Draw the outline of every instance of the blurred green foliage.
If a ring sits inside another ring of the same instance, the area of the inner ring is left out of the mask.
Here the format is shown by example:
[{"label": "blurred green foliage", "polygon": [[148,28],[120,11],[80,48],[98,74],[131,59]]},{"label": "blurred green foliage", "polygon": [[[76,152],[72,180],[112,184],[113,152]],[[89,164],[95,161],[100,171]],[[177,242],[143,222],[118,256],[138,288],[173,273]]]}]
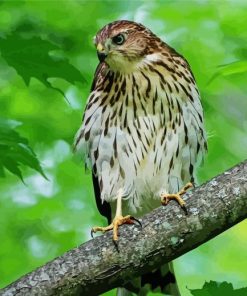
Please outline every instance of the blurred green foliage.
[{"label": "blurred green foliage", "polygon": [[[1,1],[0,6],[0,118],[0,173],[5,166],[6,178],[0,178],[0,233],[1,237],[0,258],[0,288],[38,266],[89,239],[89,231],[92,225],[107,223],[96,210],[93,194],[90,174],[85,174],[83,164],[73,159],[71,148],[74,135],[80,124],[83,110],[97,63],[92,37],[104,24],[117,19],[128,19],[141,22],[148,27],[187,58],[195,74],[202,97],[209,140],[209,153],[204,165],[199,169],[198,176],[201,183],[234,165],[246,158],[247,136],[247,83],[247,44],[246,1],[84,1],[70,0],[72,1]],[[211,241],[175,260],[175,267],[182,295],[201,295],[187,289],[198,289],[207,281],[213,280],[219,282],[227,281],[233,284],[234,289],[246,287],[247,279],[246,265],[247,259],[246,250],[247,230],[245,221]],[[14,175],[24,176],[24,183]],[[22,122],[19,126],[11,124],[15,121]],[[114,295],[113,290],[105,295]],[[42,176],[44,170],[47,180]]]},{"label": "blurred green foliage", "polygon": [[202,289],[196,289],[190,290],[191,294],[194,296],[216,296],[220,295],[229,296],[242,296],[247,295],[247,288],[234,289],[232,284],[225,282],[219,283],[212,281],[208,282],[207,282],[203,285]]}]

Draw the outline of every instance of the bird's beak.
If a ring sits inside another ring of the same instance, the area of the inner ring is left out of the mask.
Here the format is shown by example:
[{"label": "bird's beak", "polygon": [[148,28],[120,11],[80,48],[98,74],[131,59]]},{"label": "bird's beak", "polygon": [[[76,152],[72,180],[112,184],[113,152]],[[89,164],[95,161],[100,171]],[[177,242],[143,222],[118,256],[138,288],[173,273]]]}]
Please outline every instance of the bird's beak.
[{"label": "bird's beak", "polygon": [[100,62],[103,62],[107,56],[107,55],[103,46],[100,42],[97,46],[97,52],[98,58]]}]

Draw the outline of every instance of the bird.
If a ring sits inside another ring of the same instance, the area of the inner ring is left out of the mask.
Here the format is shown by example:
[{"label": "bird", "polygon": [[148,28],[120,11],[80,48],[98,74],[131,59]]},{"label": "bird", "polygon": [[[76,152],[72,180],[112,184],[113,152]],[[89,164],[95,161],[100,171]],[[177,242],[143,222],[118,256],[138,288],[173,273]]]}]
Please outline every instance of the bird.
[{"label": "bird", "polygon": [[[146,27],[142,24],[126,20],[117,20],[106,25],[97,32],[94,41],[99,61],[94,77],[83,116],[82,123],[75,137],[74,148],[83,158],[87,168],[91,168],[96,202],[99,212],[107,218],[109,226],[103,227],[96,226],[92,228],[92,233],[113,230],[113,242],[118,245],[118,229],[120,225],[133,223],[143,216],[162,204],[167,205],[172,198],[186,211],[186,206],[182,196],[195,182],[195,171],[204,158],[207,151],[207,140],[204,122],[203,110],[197,85],[189,64],[185,58]],[[165,265],[137,279],[138,285],[131,283],[118,289],[117,295],[145,295],[147,289],[155,289],[160,288],[161,293],[169,293],[173,295],[180,295],[172,265]]]}]

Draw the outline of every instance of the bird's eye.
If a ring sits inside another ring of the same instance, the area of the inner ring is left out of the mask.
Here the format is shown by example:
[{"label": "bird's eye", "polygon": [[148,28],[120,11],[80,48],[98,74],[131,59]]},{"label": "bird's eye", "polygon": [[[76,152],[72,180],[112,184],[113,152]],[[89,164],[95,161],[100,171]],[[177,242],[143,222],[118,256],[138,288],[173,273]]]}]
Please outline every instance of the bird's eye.
[{"label": "bird's eye", "polygon": [[112,40],[113,42],[118,45],[122,45],[125,41],[125,36],[123,34],[119,34],[115,36],[112,38]]}]

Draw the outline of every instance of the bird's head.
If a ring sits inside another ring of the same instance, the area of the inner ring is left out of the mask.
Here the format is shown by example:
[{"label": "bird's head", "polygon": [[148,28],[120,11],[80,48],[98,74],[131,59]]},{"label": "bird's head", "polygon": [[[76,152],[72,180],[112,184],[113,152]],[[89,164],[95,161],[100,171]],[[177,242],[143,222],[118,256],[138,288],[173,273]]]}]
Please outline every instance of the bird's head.
[{"label": "bird's head", "polygon": [[136,68],[148,54],[151,54],[158,50],[158,46],[161,40],[148,29],[142,25],[131,21],[122,20],[113,22],[105,26],[99,31],[94,39],[95,44],[100,62],[106,62],[110,68],[114,71],[125,72],[133,72]]}]

